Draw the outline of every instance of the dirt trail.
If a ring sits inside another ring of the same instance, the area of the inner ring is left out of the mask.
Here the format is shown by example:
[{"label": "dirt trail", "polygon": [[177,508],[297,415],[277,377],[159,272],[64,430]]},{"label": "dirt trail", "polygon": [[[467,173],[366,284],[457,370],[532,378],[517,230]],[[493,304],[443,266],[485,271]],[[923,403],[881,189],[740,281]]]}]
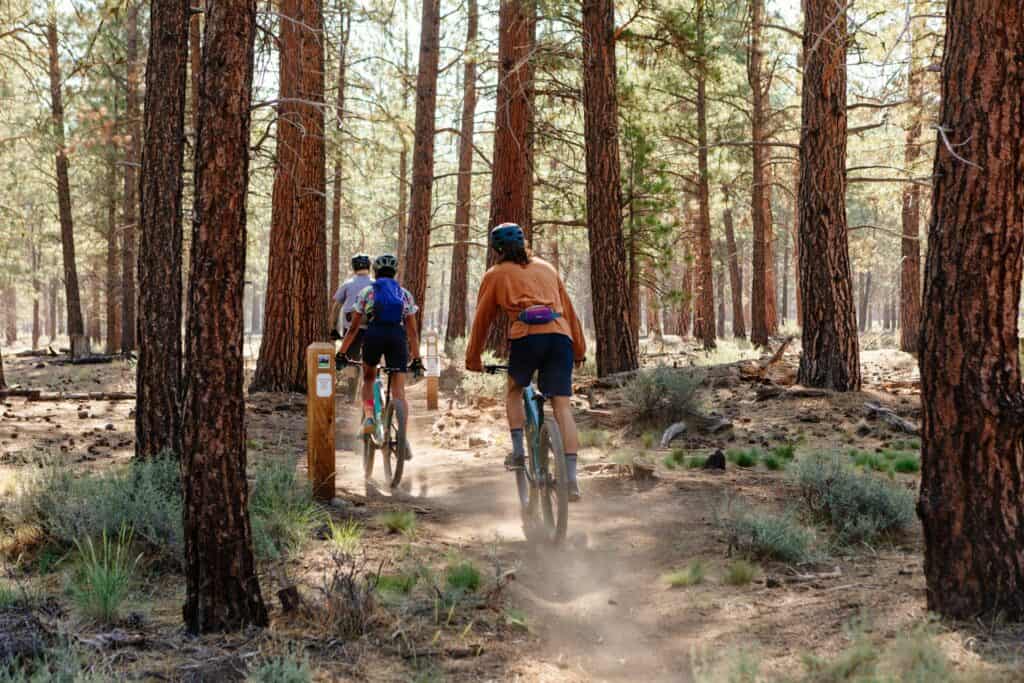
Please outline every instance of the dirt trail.
[{"label": "dirt trail", "polygon": [[[413,417],[412,441],[415,458],[408,464],[410,480],[397,498],[429,510],[420,524],[431,535],[445,540],[482,559],[496,559],[517,572],[510,589],[513,604],[525,613],[531,630],[539,636],[540,646],[533,658],[557,665],[561,680],[607,680],[686,681],[689,655],[698,638],[707,637],[708,624],[695,609],[685,607],[682,593],[668,593],[658,579],[668,565],[720,547],[705,531],[717,501],[716,485],[679,497],[677,487],[663,483],[641,488],[629,479],[584,477],[584,500],[570,508],[569,536],[563,549],[538,549],[530,547],[523,538],[513,478],[501,465],[508,444],[504,424],[486,416],[471,426],[472,432],[494,445],[465,451],[443,449],[434,445],[430,429],[437,413]],[[367,490],[370,496],[385,495],[363,484],[360,461],[339,453],[339,485],[354,491]],[[582,463],[594,457],[584,452]]]}]

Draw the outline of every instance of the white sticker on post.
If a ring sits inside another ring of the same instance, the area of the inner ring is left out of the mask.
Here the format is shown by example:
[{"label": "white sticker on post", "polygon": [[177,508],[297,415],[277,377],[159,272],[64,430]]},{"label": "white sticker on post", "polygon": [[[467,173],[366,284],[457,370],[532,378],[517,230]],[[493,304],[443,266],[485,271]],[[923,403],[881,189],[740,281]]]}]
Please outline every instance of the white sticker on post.
[{"label": "white sticker on post", "polygon": [[427,377],[440,377],[440,366],[439,357],[435,356],[426,356],[425,373]]},{"label": "white sticker on post", "polygon": [[316,381],[316,396],[323,398],[330,397],[332,394],[334,379],[333,375],[328,373],[318,373]]}]

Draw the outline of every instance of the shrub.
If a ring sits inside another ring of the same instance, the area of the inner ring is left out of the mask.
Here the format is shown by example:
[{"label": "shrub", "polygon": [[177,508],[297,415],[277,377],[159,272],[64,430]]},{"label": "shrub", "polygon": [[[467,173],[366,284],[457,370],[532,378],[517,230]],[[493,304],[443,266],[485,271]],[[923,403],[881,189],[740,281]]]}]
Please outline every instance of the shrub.
[{"label": "shrub", "polygon": [[683,570],[679,570],[666,574],[662,579],[672,588],[686,587],[700,584],[704,581],[705,575],[705,566],[703,562],[699,560],[694,560]]},{"label": "shrub", "polygon": [[363,533],[363,529],[361,525],[354,520],[350,519],[344,522],[336,523],[332,520],[328,520],[328,527],[330,535],[330,540],[332,544],[338,551],[349,554],[353,554],[359,549]]},{"label": "shrub", "polygon": [[254,486],[250,498],[250,508],[254,545],[257,556],[266,559],[281,559],[293,556],[309,541],[315,528],[323,521],[324,514],[313,500],[310,485],[298,482],[294,466],[289,462],[281,460],[272,460],[257,466]]},{"label": "shrub", "polygon": [[446,587],[450,593],[462,595],[474,592],[479,588],[481,581],[481,573],[473,563],[467,560],[450,562],[446,569],[445,579]]},{"label": "shrub", "polygon": [[819,457],[798,461],[795,477],[801,493],[802,503],[811,514],[832,526],[840,543],[869,542],[882,536],[902,531],[911,525],[915,517],[913,494],[899,485],[869,474],[859,474],[842,465],[837,459]]},{"label": "shrub", "polygon": [[636,418],[642,422],[653,422],[678,421],[685,417],[694,413],[696,408],[696,392],[703,379],[703,374],[694,371],[661,367],[651,370],[641,370],[625,387],[626,400],[632,405]]},{"label": "shrub", "polygon": [[746,468],[750,468],[755,467],[760,459],[761,455],[760,450],[752,448],[748,450],[737,449],[729,450],[726,454],[727,460],[739,467]]},{"label": "shrub", "polygon": [[916,473],[920,471],[920,461],[916,456],[910,455],[898,456],[892,463],[892,466],[895,471],[901,473]]},{"label": "shrub", "polygon": [[690,467],[691,460],[687,458],[685,450],[677,448],[675,449],[662,460],[663,464],[669,469],[673,469],[684,466]]},{"label": "shrub", "polygon": [[846,681],[874,681],[879,657],[879,651],[867,638],[860,636],[845,650],[831,660],[822,659],[812,655],[805,655],[804,664],[807,670],[808,680],[814,683],[840,683]]},{"label": "shrub", "polygon": [[784,461],[792,461],[795,457],[795,452],[796,448],[795,444],[788,443],[783,445],[779,445],[772,448],[771,454],[777,458]]},{"label": "shrub", "polygon": [[742,559],[738,559],[730,563],[723,578],[726,584],[734,586],[742,586],[747,585],[752,582],[758,572],[757,567],[753,564]]},{"label": "shrub", "polygon": [[892,449],[900,451],[918,451],[921,447],[921,443],[919,439],[915,438],[899,440],[892,443]]},{"label": "shrub", "polygon": [[376,588],[378,592],[383,593],[400,594],[405,595],[411,592],[417,582],[417,576],[414,574],[392,574],[388,575],[381,575],[377,582]]},{"label": "shrub", "polygon": [[762,462],[767,469],[773,471],[777,471],[785,468],[785,461],[777,457],[773,453],[768,455],[764,456]]},{"label": "shrub", "polygon": [[703,467],[706,458],[698,456],[690,457],[686,462],[687,469],[697,469]]},{"label": "shrub", "polygon": [[78,547],[80,566],[71,584],[72,597],[83,614],[99,622],[108,623],[114,620],[121,605],[127,597],[140,556],[133,559],[130,554],[132,534],[123,526],[116,541],[103,532],[99,549],[88,536]]},{"label": "shrub", "polygon": [[107,663],[99,664],[93,663],[86,667],[83,656],[70,643],[63,641],[36,658],[5,662],[0,667],[0,683],[106,683],[117,678]]},{"label": "shrub", "polygon": [[353,640],[365,634],[374,623],[377,608],[376,597],[382,578],[379,573],[367,570],[366,559],[343,553],[331,554],[332,565],[325,573],[322,583],[316,587],[322,598],[315,603],[320,609],[315,613],[321,617],[321,627],[347,640]]},{"label": "shrub", "polygon": [[290,655],[267,659],[251,672],[247,680],[252,683],[311,683],[313,679],[307,660]]},{"label": "shrub", "polygon": [[609,432],[599,429],[587,429],[579,431],[579,442],[581,448],[603,448],[609,443],[610,437]]},{"label": "shrub", "polygon": [[415,529],[416,521],[415,513],[409,509],[402,511],[389,511],[378,516],[378,521],[389,533],[394,534],[402,533],[408,535],[414,533]]},{"label": "shrub", "polygon": [[951,664],[945,654],[936,644],[932,638],[933,634],[928,627],[914,629],[910,635],[898,638],[889,645],[883,658],[883,667],[896,680],[908,683],[929,683],[953,680]]},{"label": "shrub", "polygon": [[773,515],[740,507],[734,509],[721,521],[729,536],[730,548],[734,548],[743,554],[755,559],[775,559],[783,562],[798,563],[811,559],[810,547],[813,538],[811,532],[802,526],[790,515]]},{"label": "shrub", "polygon": [[642,435],[641,440],[642,444],[645,450],[649,450],[653,448],[658,442],[658,435],[653,432],[646,432]]}]

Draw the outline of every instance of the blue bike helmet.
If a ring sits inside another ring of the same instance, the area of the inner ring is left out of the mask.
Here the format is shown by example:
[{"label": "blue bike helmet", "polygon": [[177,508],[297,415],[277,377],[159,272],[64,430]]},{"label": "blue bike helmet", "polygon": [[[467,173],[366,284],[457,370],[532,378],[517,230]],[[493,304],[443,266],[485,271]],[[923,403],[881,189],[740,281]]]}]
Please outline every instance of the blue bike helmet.
[{"label": "blue bike helmet", "polygon": [[511,247],[525,248],[525,236],[524,232],[520,226],[514,223],[503,223],[492,229],[490,236],[490,241],[491,245],[498,253],[503,254],[505,250]]}]

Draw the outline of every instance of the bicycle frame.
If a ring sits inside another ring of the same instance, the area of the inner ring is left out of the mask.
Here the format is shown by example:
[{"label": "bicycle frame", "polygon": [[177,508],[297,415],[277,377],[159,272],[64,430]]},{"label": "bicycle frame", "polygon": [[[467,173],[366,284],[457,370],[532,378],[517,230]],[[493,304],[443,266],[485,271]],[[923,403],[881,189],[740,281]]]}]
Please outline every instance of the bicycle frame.
[{"label": "bicycle frame", "polygon": [[542,474],[536,454],[540,452],[541,444],[541,429],[543,425],[545,396],[534,389],[532,384],[523,389],[523,400],[526,423],[529,427],[528,434],[530,446],[531,465],[526,471],[530,480],[535,482],[539,481]]},{"label": "bicycle frame", "polygon": [[[386,403],[390,401],[391,389],[391,377],[390,373],[384,373],[384,368],[378,367],[376,370],[376,375],[373,387],[374,416],[375,424],[375,430],[373,436],[375,441],[378,446],[383,445],[384,441],[384,429],[382,417]],[[386,391],[383,390],[382,374],[387,374],[387,386]]]}]

